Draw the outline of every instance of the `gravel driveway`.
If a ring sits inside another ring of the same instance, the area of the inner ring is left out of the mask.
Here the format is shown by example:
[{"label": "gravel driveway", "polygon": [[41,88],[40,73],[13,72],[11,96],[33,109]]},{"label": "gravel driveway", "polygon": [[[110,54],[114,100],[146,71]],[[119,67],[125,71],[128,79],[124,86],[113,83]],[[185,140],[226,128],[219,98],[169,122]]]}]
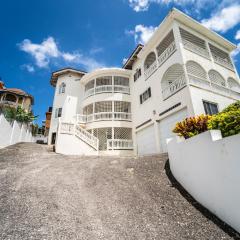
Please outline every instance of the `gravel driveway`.
[{"label": "gravel driveway", "polygon": [[104,239],[110,240],[127,239],[134,239],[138,240],[147,239],[167,240],[196,239],[210,240],[229,239],[240,239],[235,232],[198,205],[174,180],[170,174],[166,157],[129,158],[103,157],[68,157],[52,153],[47,146],[32,144],[20,144],[0,150],[0,239],[19,240],[40,239],[59,240],[64,239],[68,240],[83,239],[95,240]]}]

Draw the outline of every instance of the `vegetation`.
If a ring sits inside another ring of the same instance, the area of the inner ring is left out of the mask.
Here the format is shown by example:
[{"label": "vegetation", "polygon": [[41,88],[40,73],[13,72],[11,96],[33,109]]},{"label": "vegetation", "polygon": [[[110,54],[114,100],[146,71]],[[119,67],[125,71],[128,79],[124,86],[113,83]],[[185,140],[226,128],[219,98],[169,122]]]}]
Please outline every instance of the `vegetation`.
[{"label": "vegetation", "polygon": [[240,133],[240,101],[238,101],[230,105],[221,112],[215,115],[211,116],[207,115],[203,115],[187,118],[181,122],[177,123],[174,129],[173,128],[173,132],[179,134],[177,135],[183,137],[186,139],[192,137],[208,130],[220,130],[222,134],[223,137],[226,137]]},{"label": "vegetation", "polygon": [[37,125],[39,124],[32,124],[32,135],[35,136],[37,135],[39,126]]},{"label": "vegetation", "polygon": [[187,118],[181,122],[177,123],[173,131],[173,132],[179,134],[177,135],[183,137],[186,139],[197,135],[208,130],[208,122],[211,117],[212,116],[206,115],[201,115],[199,116],[191,117]]}]

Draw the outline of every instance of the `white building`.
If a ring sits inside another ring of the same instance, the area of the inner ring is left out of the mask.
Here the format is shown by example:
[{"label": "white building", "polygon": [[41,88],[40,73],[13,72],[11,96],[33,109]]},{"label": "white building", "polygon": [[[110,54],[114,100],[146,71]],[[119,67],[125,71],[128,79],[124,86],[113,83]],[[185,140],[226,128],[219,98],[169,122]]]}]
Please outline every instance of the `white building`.
[{"label": "white building", "polygon": [[142,155],[166,152],[166,139],[173,136],[172,130],[177,122],[188,116],[198,115],[203,113],[210,114],[216,113],[235,101],[240,99],[240,85],[239,78],[230,54],[237,47],[222,37],[174,8],[160,25],[146,46],[138,45],[121,70],[117,68],[101,69],[88,73],[68,68],[52,73],[51,84],[56,88],[53,105],[53,112],[50,129],[49,140],[50,144],[55,142],[56,152],[64,154],[110,154],[124,155],[135,154]]}]

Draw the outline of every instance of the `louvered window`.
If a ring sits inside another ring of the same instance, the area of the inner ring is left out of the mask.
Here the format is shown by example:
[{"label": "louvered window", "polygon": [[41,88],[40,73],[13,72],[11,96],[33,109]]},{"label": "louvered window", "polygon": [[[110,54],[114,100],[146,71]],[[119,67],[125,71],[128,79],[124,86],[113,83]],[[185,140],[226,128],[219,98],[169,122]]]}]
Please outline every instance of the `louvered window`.
[{"label": "louvered window", "polygon": [[89,90],[90,89],[94,88],[94,80],[92,80],[86,84],[85,87],[85,91]]},{"label": "louvered window", "polygon": [[88,106],[84,107],[83,112],[84,115],[89,115],[93,113],[93,104],[89,104],[91,105],[86,105]]},{"label": "louvered window", "polygon": [[209,44],[209,45],[214,61],[223,66],[228,68],[233,69],[233,66],[230,58],[228,53],[216,47],[211,44]]},{"label": "louvered window", "polygon": [[209,57],[209,53],[207,49],[206,42],[202,39],[181,28],[180,27],[180,32],[183,44],[185,48],[203,56],[208,57]]},{"label": "louvered window", "polygon": [[138,68],[135,73],[134,76],[134,83],[141,75],[141,68]]},{"label": "louvered window", "polygon": [[197,63],[193,61],[188,61],[186,65],[187,71],[187,73],[191,76],[189,77],[193,76],[201,79],[207,81],[207,74],[205,70]]},{"label": "louvered window", "polygon": [[156,60],[156,56],[154,52],[151,52],[147,57],[145,61],[144,66],[144,67],[146,71]]},{"label": "louvered window", "polygon": [[141,104],[151,97],[151,88],[149,87],[144,93],[140,95],[140,102]]},{"label": "louvered window", "polygon": [[172,43],[174,42],[174,37],[172,29],[169,34],[164,38],[158,46],[157,48],[158,56],[160,56],[171,44]]},{"label": "louvered window", "polygon": [[114,85],[127,86],[129,86],[129,79],[125,77],[118,76],[114,76]]},{"label": "louvered window", "polygon": [[121,112],[130,113],[131,111],[131,104],[128,102],[119,101],[115,101],[114,104],[114,112]]},{"label": "louvered window", "polygon": [[106,76],[98,78],[96,80],[96,86],[108,85],[112,85],[112,77],[110,76]]},{"label": "louvered window", "polygon": [[222,86],[226,87],[226,83],[224,78],[216,71],[214,70],[210,70],[209,73],[209,78],[212,83]]},{"label": "louvered window", "polygon": [[95,113],[104,112],[112,112],[112,101],[103,101],[101,102],[96,102],[95,105]]}]

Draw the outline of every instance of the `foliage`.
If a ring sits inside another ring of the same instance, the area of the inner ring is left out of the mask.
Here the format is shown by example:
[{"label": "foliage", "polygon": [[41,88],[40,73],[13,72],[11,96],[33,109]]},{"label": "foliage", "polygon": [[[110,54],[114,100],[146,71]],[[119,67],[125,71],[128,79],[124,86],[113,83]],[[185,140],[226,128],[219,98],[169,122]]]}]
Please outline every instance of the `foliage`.
[{"label": "foliage", "polygon": [[233,135],[240,133],[240,104],[238,101],[235,105],[233,104],[228,107],[227,110],[231,110],[229,111],[224,110],[224,111],[219,113],[211,118],[208,123],[208,129],[212,130],[214,129],[221,130],[222,136],[225,137]]},{"label": "foliage", "polygon": [[221,113],[226,113],[227,112],[240,110],[240,101],[238,101],[234,103],[229,105],[228,107],[224,109]]},{"label": "foliage", "polygon": [[21,123],[29,123],[34,121],[37,117],[38,116],[34,116],[32,112],[28,112],[26,111],[21,107],[20,106],[16,108],[8,106],[4,106],[3,108],[2,106],[2,111],[5,117],[8,121],[13,121],[15,120]]},{"label": "foliage", "polygon": [[35,136],[37,135],[39,126],[37,125],[39,124],[32,124],[32,135]]},{"label": "foliage", "polygon": [[181,136],[187,139],[194,136],[199,134],[208,130],[208,122],[210,118],[211,120],[211,116],[207,115],[201,115],[199,116],[191,117],[187,118],[181,122],[178,122],[173,130],[173,132],[178,134],[178,136]]}]

